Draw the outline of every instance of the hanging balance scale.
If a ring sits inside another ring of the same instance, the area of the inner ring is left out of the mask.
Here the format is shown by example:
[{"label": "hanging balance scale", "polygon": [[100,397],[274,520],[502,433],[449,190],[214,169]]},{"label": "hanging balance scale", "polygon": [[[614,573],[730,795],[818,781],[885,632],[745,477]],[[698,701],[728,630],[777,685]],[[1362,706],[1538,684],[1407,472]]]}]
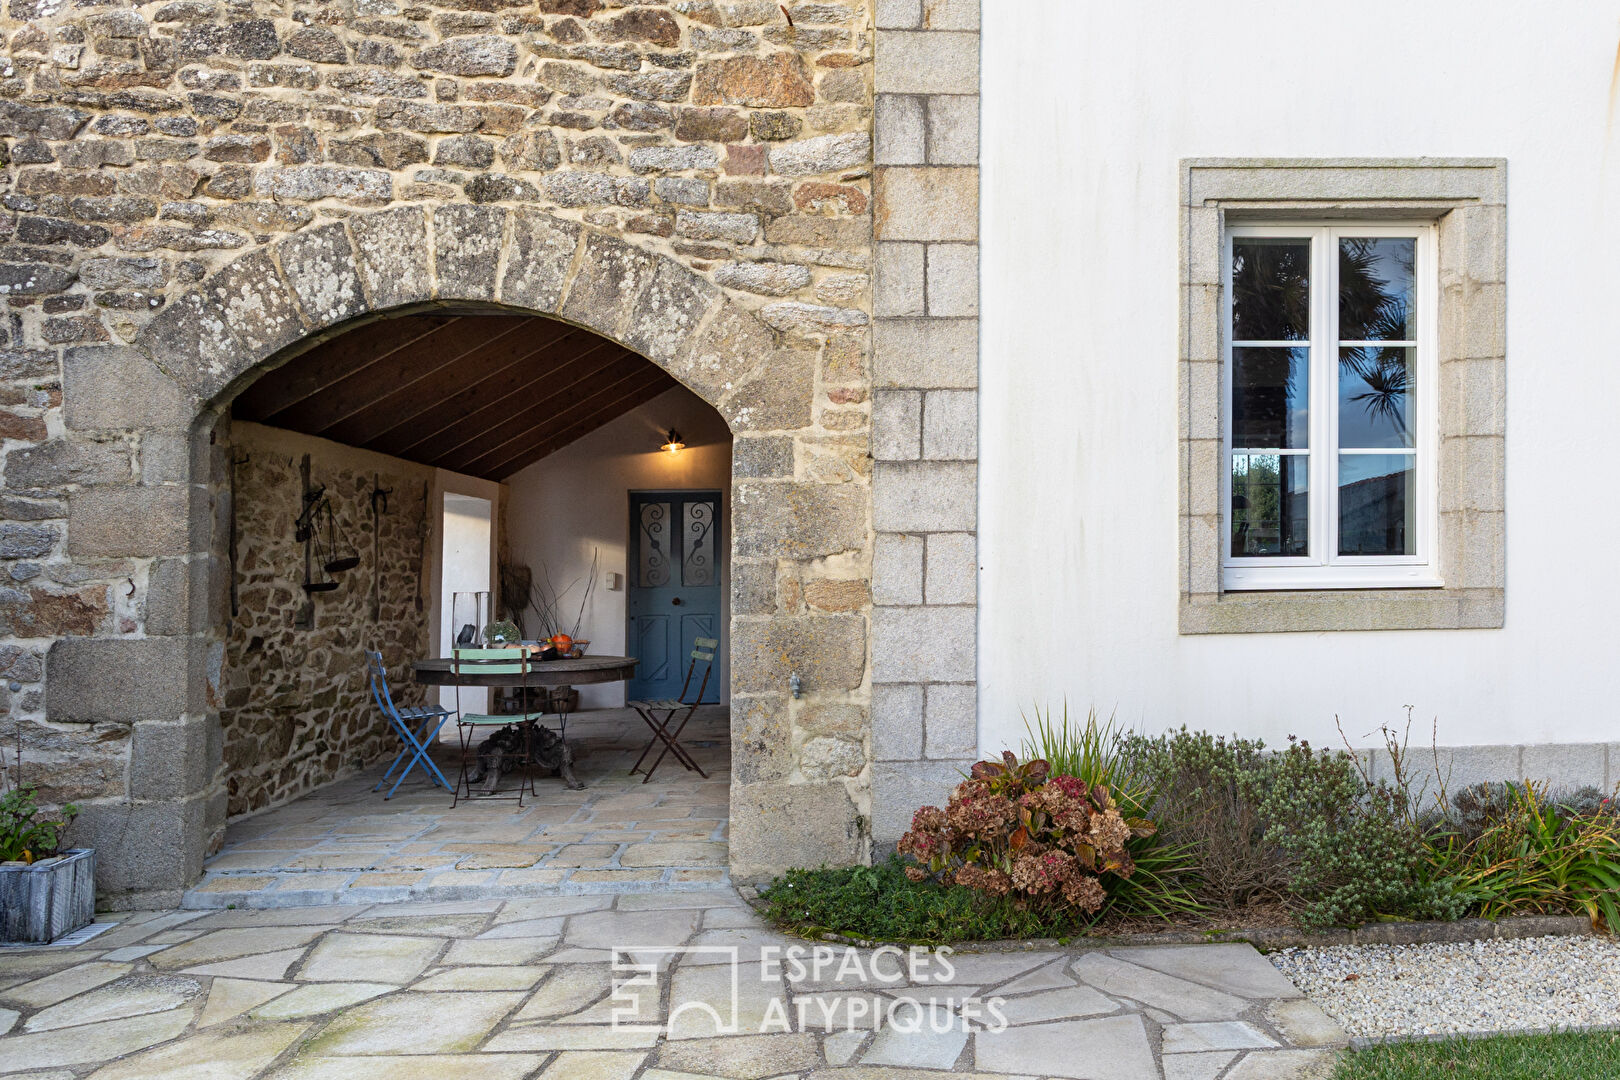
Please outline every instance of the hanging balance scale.
[{"label": "hanging balance scale", "polygon": [[305,545],[305,579],[302,586],[307,594],[335,591],[340,584],[332,576],[358,567],[360,559],[348,537],[337,530],[334,510],[325,486],[305,490],[303,510],[295,524],[295,539]]}]

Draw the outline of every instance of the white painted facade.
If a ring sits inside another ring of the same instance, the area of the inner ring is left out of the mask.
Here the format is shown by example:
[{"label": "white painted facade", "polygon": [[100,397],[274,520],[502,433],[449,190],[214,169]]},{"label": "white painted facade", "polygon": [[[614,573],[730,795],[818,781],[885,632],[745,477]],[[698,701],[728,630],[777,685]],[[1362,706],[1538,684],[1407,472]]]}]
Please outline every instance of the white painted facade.
[{"label": "white painted facade", "polygon": [[[1375,744],[1377,727],[1415,710],[1414,743],[1437,726],[1440,745],[1620,742],[1615,703],[1620,697],[1620,577],[1611,570],[1620,511],[1606,467],[1620,387],[1612,318],[1620,299],[1620,158],[1616,12],[1599,4],[1520,5],[1500,0],[1371,1],[1350,7],[1261,2],[1122,4],[1090,0],[1026,0],[1010,18],[986,8],[983,30],[979,723],[981,752],[1018,743],[1021,710],[1067,701],[1151,731],[1186,725],[1283,741],[1291,733],[1336,745],[1335,716],[1356,745]],[[1193,157],[1427,157],[1499,157],[1507,159],[1507,603],[1503,629],[1188,635],[1178,633],[1178,162]]]}]

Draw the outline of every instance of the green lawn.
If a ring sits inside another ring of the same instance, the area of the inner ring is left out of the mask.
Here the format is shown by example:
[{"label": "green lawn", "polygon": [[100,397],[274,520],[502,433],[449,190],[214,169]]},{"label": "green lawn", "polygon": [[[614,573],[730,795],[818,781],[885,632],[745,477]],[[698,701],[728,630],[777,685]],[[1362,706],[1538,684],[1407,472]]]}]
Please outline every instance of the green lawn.
[{"label": "green lawn", "polygon": [[1566,1034],[1397,1044],[1346,1055],[1333,1080],[1555,1080],[1599,1080],[1620,1077],[1620,1032],[1588,1034]]}]

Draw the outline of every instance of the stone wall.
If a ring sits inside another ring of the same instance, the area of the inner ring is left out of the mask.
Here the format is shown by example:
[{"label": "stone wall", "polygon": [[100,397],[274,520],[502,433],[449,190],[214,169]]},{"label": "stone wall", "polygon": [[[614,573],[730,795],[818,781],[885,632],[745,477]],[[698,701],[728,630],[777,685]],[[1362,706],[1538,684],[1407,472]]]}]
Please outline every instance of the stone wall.
[{"label": "stone wall", "polygon": [[[14,704],[31,758],[74,763],[59,791],[85,798],[81,837],[100,848],[102,889],[156,903],[193,876],[225,816],[218,723],[226,625],[219,512],[226,454],[205,435],[237,390],[317,335],[422,305],[476,302],[562,316],[639,350],[722,411],[737,437],[733,694],[738,704],[735,870],[747,877],[794,863],[864,858],[871,819],[870,671],[873,12],[869,2],[539,0],[532,4],[176,0],[134,5],[9,0],[0,65],[0,134],[5,146],[0,225],[0,436],[5,457],[0,569],[13,578],[0,660],[24,687]],[[790,703],[787,675],[802,676],[807,697]],[[932,363],[931,346],[917,341],[915,365]]]},{"label": "stone wall", "polygon": [[[284,802],[394,752],[399,744],[368,694],[364,650],[380,650],[390,671],[396,705],[425,705],[428,691],[403,676],[407,664],[428,654],[429,520],[430,469],[251,424],[237,423],[230,427],[230,446],[235,464],[233,513],[236,527],[235,612],[229,623],[221,685],[221,717],[228,814],[234,816]],[[340,546],[350,544],[361,565],[335,576],[339,589],[310,595],[303,590],[304,550],[292,526],[301,509],[301,459],[310,455],[311,483],[324,486],[334,511]],[[380,504],[374,543],[371,492],[391,488],[384,513]]]}]

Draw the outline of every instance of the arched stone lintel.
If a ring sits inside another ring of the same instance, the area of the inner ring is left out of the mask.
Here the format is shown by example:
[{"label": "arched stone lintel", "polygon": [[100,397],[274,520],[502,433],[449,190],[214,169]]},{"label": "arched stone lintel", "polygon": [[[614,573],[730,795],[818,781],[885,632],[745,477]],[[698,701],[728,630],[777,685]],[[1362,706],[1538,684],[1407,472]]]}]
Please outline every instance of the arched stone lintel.
[{"label": "arched stone lintel", "polygon": [[293,346],[311,343],[371,318],[446,303],[470,303],[552,317],[586,327],[649,358],[722,412],[735,430],[796,429],[810,423],[814,357],[780,347],[772,330],[694,270],[611,235],[536,209],[448,204],[402,207],[365,213],[286,237],[230,262],[160,313],[137,336],[134,347],[177,383],[184,395],[185,424],[221,408],[269,364],[291,359]]}]

